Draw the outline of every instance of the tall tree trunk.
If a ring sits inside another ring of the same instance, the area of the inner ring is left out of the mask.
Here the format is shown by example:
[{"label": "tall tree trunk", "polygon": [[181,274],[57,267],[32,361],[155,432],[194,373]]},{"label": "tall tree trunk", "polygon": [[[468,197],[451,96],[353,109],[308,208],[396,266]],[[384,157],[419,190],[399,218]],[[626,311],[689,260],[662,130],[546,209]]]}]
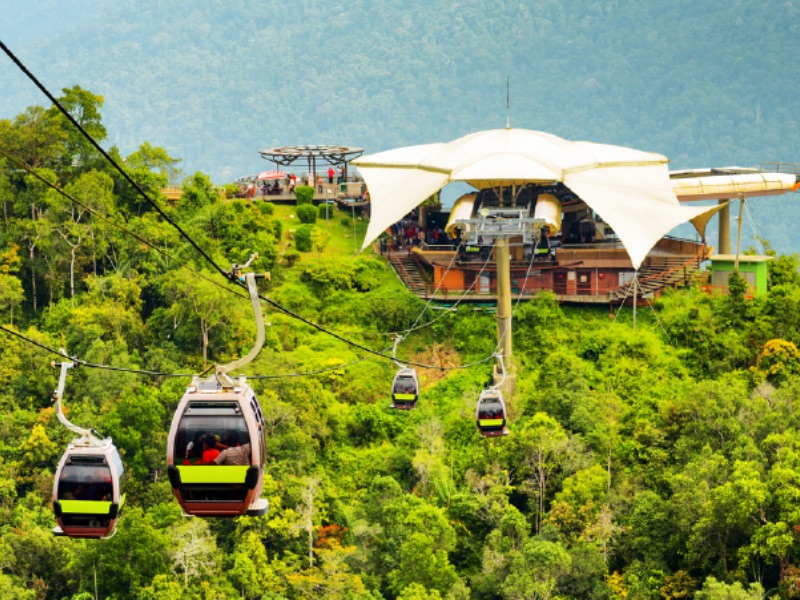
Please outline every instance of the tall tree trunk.
[{"label": "tall tree trunk", "polygon": [[209,328],[206,323],[206,320],[201,318],[200,323],[202,335],[202,352],[204,368],[207,364],[207,353],[209,337]]},{"label": "tall tree trunk", "polygon": [[29,243],[29,254],[31,277],[31,286],[32,302],[33,312],[37,314],[37,293],[35,271],[34,262],[35,252],[34,254],[35,244],[33,243]]},{"label": "tall tree trunk", "polygon": [[74,279],[75,266],[76,258],[76,252],[77,246],[73,246],[71,249],[71,256],[69,274],[70,272],[70,295],[71,303],[74,304],[74,296],[75,292]]}]

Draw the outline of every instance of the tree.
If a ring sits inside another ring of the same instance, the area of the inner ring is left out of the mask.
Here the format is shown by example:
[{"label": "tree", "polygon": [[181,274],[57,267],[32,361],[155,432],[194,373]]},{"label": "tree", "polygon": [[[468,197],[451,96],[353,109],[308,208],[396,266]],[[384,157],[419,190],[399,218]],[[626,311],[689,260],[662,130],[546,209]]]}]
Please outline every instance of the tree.
[{"label": "tree", "polygon": [[296,249],[301,252],[309,252],[313,249],[312,235],[315,225],[309,224],[303,224],[296,228],[294,235]]},{"label": "tree", "polygon": [[[175,180],[181,173],[177,166],[181,161],[170,156],[163,148],[151,146],[148,142],[143,142],[137,150],[130,154],[123,160],[126,172],[151,199],[158,199],[162,189],[166,187],[170,181]],[[121,209],[129,213],[136,213],[141,214],[154,209],[129,182],[116,172],[111,176],[115,178],[115,191],[118,197],[118,203]]]},{"label": "tree", "polygon": [[311,231],[311,243],[312,247],[317,254],[318,259],[319,258],[327,245],[330,238],[330,233],[327,231],[318,227],[314,227]]},{"label": "tree", "polygon": [[560,543],[548,541],[538,538],[532,538],[526,542],[521,552],[515,556],[512,562],[509,574],[501,588],[504,597],[510,600],[546,600],[554,597],[559,578],[568,572],[572,559],[566,550]]},{"label": "tree", "polygon": [[536,504],[535,531],[540,532],[545,510],[548,488],[551,476],[565,466],[565,461],[570,451],[571,443],[565,431],[553,418],[543,413],[537,413],[521,427],[514,440],[521,463],[520,473],[523,478],[523,489],[535,499]]},{"label": "tree", "polygon": [[[205,272],[208,278],[198,278],[187,270],[174,270],[166,274],[162,281],[162,288],[165,296],[172,304],[168,312],[174,320],[176,333],[183,333],[182,339],[198,339],[204,365],[208,363],[208,351],[212,331],[219,330],[223,335],[236,313],[233,302],[235,297],[224,289],[210,282],[210,273]],[[189,331],[180,331],[187,326],[192,327],[199,335],[194,338]],[[220,341],[225,341],[228,336],[222,335]]]},{"label": "tree", "polygon": [[307,535],[308,539],[308,552],[309,568],[314,567],[314,536],[315,518],[319,509],[315,505],[315,500],[319,490],[320,483],[320,479],[316,477],[311,477],[306,480],[302,489],[301,495],[303,504],[296,509],[301,518],[301,524]]},{"label": "tree", "polygon": [[402,545],[400,551],[400,559],[398,568],[390,573],[388,577],[392,589],[398,594],[413,583],[420,584],[429,590],[436,590],[444,597],[459,578],[454,567],[449,561],[446,551],[438,547],[433,537],[421,532],[414,532]]},{"label": "tree", "polygon": [[83,590],[95,590],[94,583],[96,577],[98,596],[103,597],[113,596],[121,600],[134,599],[138,590],[150,584],[157,575],[170,573],[172,541],[168,532],[155,528],[150,519],[139,507],[129,506],[117,525],[117,532],[113,537],[102,544],[84,545],[71,566],[71,575]]},{"label": "tree", "polygon": [[12,326],[14,322],[14,309],[22,304],[24,297],[24,291],[20,279],[16,276],[4,273],[0,273],[0,314],[8,313],[8,321]]},{"label": "tree", "polygon": [[315,188],[311,186],[306,186],[303,185],[295,187],[295,191],[296,201],[299,212],[299,207],[307,204],[311,206],[315,192]]},{"label": "tree", "polygon": [[728,584],[719,581],[712,576],[706,579],[701,590],[698,591],[694,597],[697,600],[761,600],[764,596],[764,588],[757,582],[751,584],[746,588],[738,581],[732,584]]},{"label": "tree", "polygon": [[178,204],[178,209],[181,215],[187,217],[195,214],[202,209],[218,202],[219,198],[219,194],[208,176],[200,172],[197,172],[183,182],[181,199]]},{"label": "tree", "polygon": [[216,544],[207,521],[200,519],[189,519],[177,523],[172,529],[172,538],[175,544],[172,552],[173,568],[176,573],[183,575],[183,588],[188,589],[189,581],[212,571],[216,561],[213,550]]},{"label": "tree", "polygon": [[297,216],[301,223],[312,224],[316,222],[317,218],[317,209],[311,204],[298,204],[296,211]]},{"label": "tree", "polygon": [[109,176],[98,172],[88,172],[83,174],[73,183],[66,186],[65,191],[68,195],[78,200],[80,204],[73,203],[51,189],[48,197],[51,207],[44,213],[54,229],[61,237],[68,250],[69,256],[69,282],[70,298],[74,298],[76,273],[79,266],[89,260],[89,256],[78,252],[86,245],[91,252],[93,274],[97,274],[97,254],[103,247],[101,236],[97,223],[92,218],[92,211],[108,217],[113,205],[113,182]]},{"label": "tree", "polygon": [[750,368],[758,382],[765,380],[775,385],[779,385],[788,379],[796,376],[800,371],[800,352],[793,342],[779,339],[767,341],[756,360],[756,365]]},{"label": "tree", "polygon": [[[83,134],[62,114],[56,106],[49,108],[49,114],[64,132],[64,150],[59,158],[59,169],[63,174],[73,170],[80,173],[93,169],[99,157],[99,152]],[[101,142],[106,139],[107,132],[101,121],[100,109],[103,105],[104,100],[102,96],[96,95],[76,85],[71,88],[62,88],[63,97],[59,98],[59,103],[83,130],[96,142]]]}]

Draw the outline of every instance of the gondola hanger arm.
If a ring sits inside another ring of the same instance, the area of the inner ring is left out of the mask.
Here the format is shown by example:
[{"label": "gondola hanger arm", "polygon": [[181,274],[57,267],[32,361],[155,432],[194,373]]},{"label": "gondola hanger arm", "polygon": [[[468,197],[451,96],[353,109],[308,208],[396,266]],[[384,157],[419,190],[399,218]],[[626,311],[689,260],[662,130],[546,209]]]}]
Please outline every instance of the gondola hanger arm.
[{"label": "gondola hanger arm", "polygon": [[503,357],[502,352],[495,352],[493,356],[499,360],[502,373],[502,378],[499,382],[491,386],[491,389],[501,389],[504,384],[506,380],[507,375]]},{"label": "gondola hanger arm", "polygon": [[51,363],[53,367],[60,367],[60,372],[58,384],[56,389],[53,393],[53,401],[55,405],[58,420],[68,429],[77,435],[81,436],[80,440],[75,440],[83,445],[99,445],[103,443],[96,437],[95,437],[90,429],[85,429],[71,423],[66,417],[63,411],[63,405],[62,401],[65,387],[67,371],[76,364],[69,358],[65,350],[62,348],[58,350],[66,359],[59,363],[55,362]]},{"label": "gondola hanger arm", "polygon": [[254,253],[244,265],[232,265],[232,277],[244,281],[247,286],[257,328],[256,342],[248,354],[233,362],[218,366],[216,370],[216,377],[224,387],[233,386],[233,382],[227,373],[238,369],[252,362],[262,349],[265,339],[265,327],[263,315],[261,309],[261,304],[255,279],[262,278],[270,278],[268,273],[260,274],[248,273],[243,276],[239,274],[239,269],[249,266],[258,255]]},{"label": "gondola hanger arm", "polygon": [[392,359],[395,364],[398,368],[404,368],[407,366],[396,359],[396,354],[398,345],[404,340],[404,336],[398,333],[395,337],[394,344],[392,352]]}]

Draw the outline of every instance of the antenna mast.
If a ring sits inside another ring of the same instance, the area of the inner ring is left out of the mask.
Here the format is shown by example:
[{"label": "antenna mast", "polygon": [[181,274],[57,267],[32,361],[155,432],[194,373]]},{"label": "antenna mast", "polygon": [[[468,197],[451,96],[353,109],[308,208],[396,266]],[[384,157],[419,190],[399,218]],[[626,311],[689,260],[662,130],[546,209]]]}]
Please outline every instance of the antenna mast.
[{"label": "antenna mast", "polygon": [[507,76],[507,100],[506,104],[507,116],[506,129],[510,129],[510,78],[511,77]]}]

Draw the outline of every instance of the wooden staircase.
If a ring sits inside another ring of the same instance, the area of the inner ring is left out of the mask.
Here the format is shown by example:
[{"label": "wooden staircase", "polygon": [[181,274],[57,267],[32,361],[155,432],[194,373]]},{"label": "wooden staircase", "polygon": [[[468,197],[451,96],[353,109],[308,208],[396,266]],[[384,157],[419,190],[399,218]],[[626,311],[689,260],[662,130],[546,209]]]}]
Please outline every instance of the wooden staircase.
[{"label": "wooden staircase", "polygon": [[[640,297],[660,291],[667,287],[677,287],[690,281],[694,272],[698,270],[707,250],[706,246],[701,246],[696,255],[692,257],[662,255],[648,256],[642,264],[639,270],[636,294]],[[609,296],[610,301],[620,301],[633,298],[634,280],[610,291]]]},{"label": "wooden staircase", "polygon": [[427,276],[415,257],[409,256],[404,251],[399,252],[391,252],[386,255],[390,263],[400,279],[408,288],[413,293],[419,296],[426,297],[428,293],[430,285]]}]

